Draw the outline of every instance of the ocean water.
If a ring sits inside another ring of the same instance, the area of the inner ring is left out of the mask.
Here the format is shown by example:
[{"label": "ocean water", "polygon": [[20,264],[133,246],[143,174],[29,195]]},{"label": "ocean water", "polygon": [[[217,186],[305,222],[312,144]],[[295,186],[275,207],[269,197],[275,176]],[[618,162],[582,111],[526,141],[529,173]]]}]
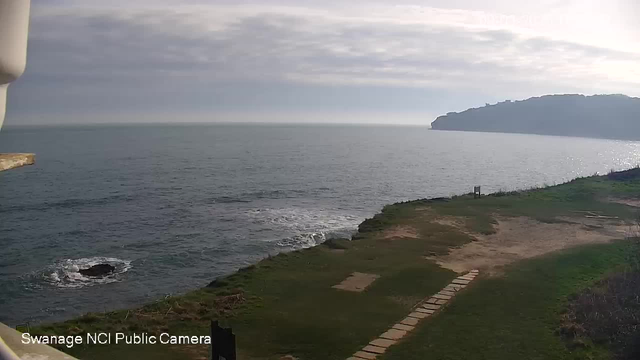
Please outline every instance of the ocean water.
[{"label": "ocean water", "polygon": [[[0,133],[0,152],[37,152],[36,166],[0,173],[0,321],[13,325],[62,320],[90,311],[101,311],[138,305],[165,296],[204,286],[215,278],[255,262],[269,254],[312,246],[332,237],[350,236],[362,220],[373,215],[388,203],[419,198],[451,195],[472,191],[474,185],[482,185],[484,193],[560,183],[576,177],[631,167],[640,163],[640,142],[525,135],[432,131],[425,127],[309,125],[134,125],[69,127],[5,128]],[[79,275],[76,270],[106,261],[117,267],[114,275],[96,281]]]}]

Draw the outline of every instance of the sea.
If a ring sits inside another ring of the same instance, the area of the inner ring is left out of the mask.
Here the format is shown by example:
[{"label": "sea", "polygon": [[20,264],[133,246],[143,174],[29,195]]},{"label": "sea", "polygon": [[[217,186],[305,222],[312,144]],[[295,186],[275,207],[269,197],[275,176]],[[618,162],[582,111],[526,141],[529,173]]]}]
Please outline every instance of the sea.
[{"label": "sea", "polygon": [[[36,165],[0,173],[0,321],[10,325],[37,324],[68,319],[84,313],[131,307],[207,285],[209,281],[277,253],[315,246],[329,238],[350,238],[360,222],[380,211],[385,204],[414,199],[445,196],[471,192],[479,184],[484,193],[557,184],[579,177],[629,168],[640,163],[640,142],[514,134],[436,131],[424,126],[255,124],[156,124],[24,127],[5,127],[0,133],[0,152],[36,152]],[[116,266],[114,275],[95,280],[78,274],[78,269],[105,262]]]}]

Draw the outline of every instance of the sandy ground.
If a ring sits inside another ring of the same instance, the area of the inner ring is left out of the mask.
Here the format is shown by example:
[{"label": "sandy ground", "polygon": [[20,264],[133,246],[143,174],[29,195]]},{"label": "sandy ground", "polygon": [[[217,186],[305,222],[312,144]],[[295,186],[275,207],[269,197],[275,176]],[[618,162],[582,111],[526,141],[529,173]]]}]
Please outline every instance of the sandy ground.
[{"label": "sandy ground", "polygon": [[640,208],[640,199],[625,199],[610,198],[608,201],[633,207],[635,207]]},{"label": "sandy ground", "polygon": [[[585,244],[608,242],[615,239],[620,239],[633,233],[638,233],[638,228],[616,220],[589,219],[582,217],[574,217],[560,219],[571,223],[560,223],[554,224],[542,223],[527,217],[497,217],[498,224],[495,228],[497,232],[491,235],[471,234],[477,240],[456,249],[452,249],[447,256],[430,257],[443,267],[460,273],[475,269],[484,270],[491,274],[500,274],[500,267],[515,261]],[[452,217],[436,219],[439,224],[451,226],[466,232],[463,228],[464,219]]]},{"label": "sandy ground", "polygon": [[389,240],[395,239],[410,238],[414,239],[418,238],[418,233],[413,227],[409,226],[396,226],[392,228],[384,231],[383,238]]},{"label": "sandy ground", "polygon": [[348,277],[339,284],[333,286],[333,288],[342,290],[358,292],[362,292],[377,279],[378,279],[380,275],[355,272]]}]

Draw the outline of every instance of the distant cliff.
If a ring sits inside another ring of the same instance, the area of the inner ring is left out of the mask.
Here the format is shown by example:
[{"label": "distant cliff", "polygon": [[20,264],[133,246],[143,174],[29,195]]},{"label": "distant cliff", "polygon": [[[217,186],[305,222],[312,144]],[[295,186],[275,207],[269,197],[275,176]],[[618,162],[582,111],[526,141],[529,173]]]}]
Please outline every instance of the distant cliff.
[{"label": "distant cliff", "polygon": [[452,130],[535,134],[592,137],[618,139],[640,139],[640,98],[635,98],[622,95],[596,95],[592,96],[576,95],[549,95],[520,101],[507,101],[492,105],[488,104],[484,107],[471,109],[458,113],[451,113],[438,117],[432,124],[432,129],[439,130]]}]

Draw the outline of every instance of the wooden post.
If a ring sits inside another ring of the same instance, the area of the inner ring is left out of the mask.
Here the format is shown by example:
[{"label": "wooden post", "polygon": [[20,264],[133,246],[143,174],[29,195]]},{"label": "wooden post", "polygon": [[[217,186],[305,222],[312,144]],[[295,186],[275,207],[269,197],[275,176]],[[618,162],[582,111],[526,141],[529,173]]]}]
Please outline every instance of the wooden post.
[{"label": "wooden post", "polygon": [[220,327],[218,321],[211,321],[211,339],[210,354],[211,360],[237,360],[236,355],[236,347],[235,336],[230,328],[227,329]]},{"label": "wooden post", "polygon": [[480,198],[481,196],[481,186],[474,186],[474,198]]}]

